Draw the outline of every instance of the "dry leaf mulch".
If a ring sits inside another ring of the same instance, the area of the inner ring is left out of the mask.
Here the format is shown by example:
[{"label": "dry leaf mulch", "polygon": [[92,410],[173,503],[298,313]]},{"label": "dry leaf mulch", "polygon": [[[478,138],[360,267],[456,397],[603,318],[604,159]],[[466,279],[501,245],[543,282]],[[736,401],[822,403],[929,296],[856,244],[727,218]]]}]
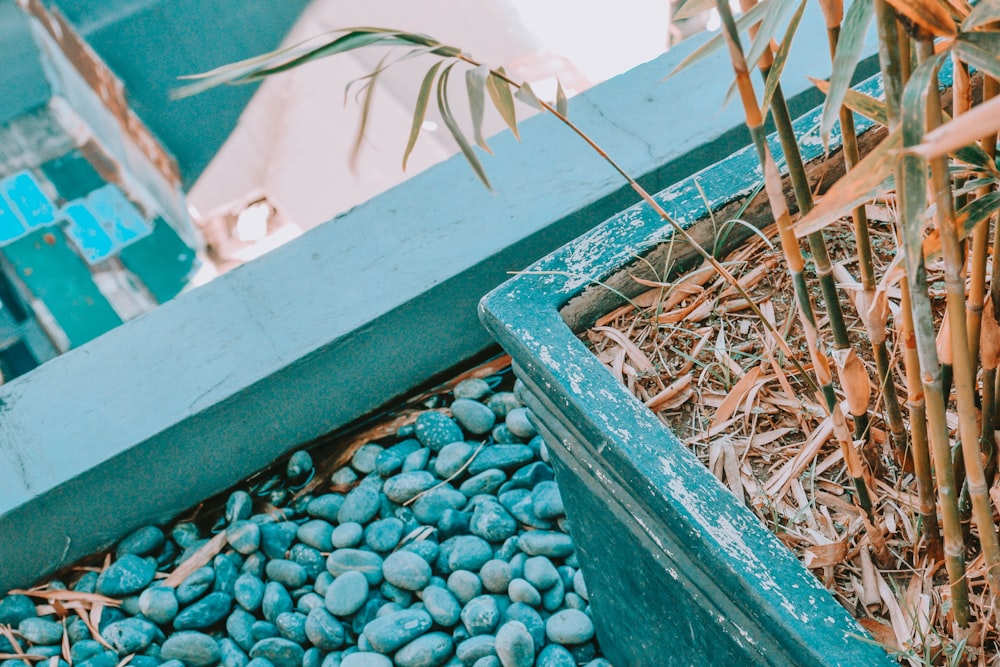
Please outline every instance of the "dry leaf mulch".
[{"label": "dry leaf mulch", "polygon": [[[687,444],[698,458],[779,537],[881,644],[905,664],[1000,665],[1000,640],[990,604],[981,556],[968,553],[970,597],[978,621],[966,629],[954,627],[949,611],[950,590],[942,563],[927,563],[919,535],[919,510],[914,477],[897,466],[887,441],[880,394],[875,396],[871,435],[873,452],[884,470],[872,486],[892,557],[881,564],[873,556],[861,514],[850,498],[851,484],[832,424],[819,400],[740,295],[707,264],[668,282],[632,278],[648,288],[629,303],[600,318],[583,336],[608,370]],[[791,302],[792,287],[778,246],[755,236],[723,261],[809,370],[803,339]],[[858,274],[850,224],[843,221],[827,230],[827,240],[838,283],[849,288]],[[871,230],[877,275],[882,275],[894,256],[895,238],[889,210],[870,206]],[[844,308],[854,345],[874,380],[877,374],[863,326],[846,298]],[[889,332],[895,387],[905,414],[906,387],[895,332]],[[928,264],[929,282],[937,311],[943,314],[944,298],[939,265]],[[899,287],[888,289],[890,308],[899,312]],[[958,421],[952,404],[948,416],[953,433]],[[817,304],[817,322],[823,330],[826,320]],[[776,240],[773,225],[763,235]],[[822,303],[816,286],[814,304]],[[990,495],[1000,498],[1000,485]]]}]

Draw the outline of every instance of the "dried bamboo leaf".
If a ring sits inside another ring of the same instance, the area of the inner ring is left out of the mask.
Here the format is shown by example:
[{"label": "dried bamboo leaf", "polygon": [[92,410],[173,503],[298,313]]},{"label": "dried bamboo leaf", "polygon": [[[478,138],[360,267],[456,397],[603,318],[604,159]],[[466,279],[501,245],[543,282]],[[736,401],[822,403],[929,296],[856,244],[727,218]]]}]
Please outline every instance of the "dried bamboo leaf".
[{"label": "dried bamboo leaf", "polygon": [[732,388],[727,394],[725,399],[716,411],[709,428],[715,427],[723,421],[731,417],[747,394],[756,382],[761,373],[761,367],[758,365],[750,369]]},{"label": "dried bamboo leaf", "polygon": [[753,38],[746,55],[746,62],[749,67],[757,66],[766,53],[770,54],[771,45],[778,28],[782,23],[789,12],[794,6],[794,0],[776,0],[764,14],[759,24],[757,32]]},{"label": "dried bamboo leaf", "polygon": [[848,552],[848,543],[846,539],[840,541],[808,547],[803,554],[803,564],[810,569],[817,569],[837,565],[841,563],[846,559]]},{"label": "dried bamboo leaf", "polygon": [[986,298],[984,306],[980,334],[980,350],[984,369],[996,369],[1000,364],[1000,323],[997,319],[992,299]]},{"label": "dried bamboo leaf", "polygon": [[971,110],[927,133],[922,142],[906,149],[910,152],[926,159],[942,156],[974,143],[982,137],[1000,131],[1000,97],[996,97],[988,101],[980,104]]},{"label": "dried bamboo leaf", "polygon": [[672,17],[674,21],[686,20],[694,17],[703,12],[710,11],[715,5],[714,0],[684,0],[677,8]]},{"label": "dried bamboo leaf", "polygon": [[802,0],[789,22],[785,35],[774,55],[774,60],[769,70],[765,84],[765,88],[761,103],[761,112],[765,114],[769,107],[772,99],[779,85],[782,72],[787,61],[788,55],[806,6],[806,0]]},{"label": "dried bamboo leaf", "polygon": [[909,21],[922,34],[935,37],[951,37],[957,35],[957,28],[949,10],[940,0],[887,0],[888,4],[898,13]]},{"label": "dried bamboo leaf", "polygon": [[515,92],[514,97],[524,103],[540,111],[544,111],[546,109],[533,90],[528,82],[522,82]]},{"label": "dried bamboo leaf", "polygon": [[675,407],[674,400],[690,388],[693,381],[693,377],[689,372],[677,379],[661,391],[646,401],[645,406],[654,412]]},{"label": "dried bamboo leaf", "polygon": [[208,564],[217,555],[222,551],[226,544],[226,532],[222,531],[213,537],[196,551],[186,560],[182,563],[160,584],[169,587],[175,587],[179,585],[194,571]]},{"label": "dried bamboo leaf", "polygon": [[871,383],[869,375],[863,363],[853,348],[846,349],[835,349],[832,353],[844,393],[846,395],[850,413],[856,416],[866,414],[871,394]]},{"label": "dried bamboo leaf", "polygon": [[966,17],[961,24],[962,31],[970,31],[993,22],[1000,21],[1000,0],[980,0]]},{"label": "dried bamboo leaf", "polygon": [[954,41],[951,48],[953,53],[958,59],[980,71],[996,78],[1000,76],[1000,60],[996,59],[1000,51],[1000,33],[992,32],[961,33]]},{"label": "dried bamboo leaf", "polygon": [[486,81],[490,74],[490,68],[485,65],[481,65],[466,71],[466,84],[473,127],[473,136],[476,144],[489,153],[492,152],[483,136],[482,129],[485,109]]},{"label": "dried bamboo leaf", "polygon": [[[851,110],[885,127],[889,126],[885,102],[852,89],[848,88],[845,92],[842,104]],[[824,80],[808,77],[811,82],[824,94],[828,94],[830,83]]]},{"label": "dried bamboo leaf", "polygon": [[639,371],[646,372],[652,372],[654,367],[645,354],[623,333],[612,327],[593,327],[592,331],[600,332],[619,345],[624,349],[630,359],[635,363]]},{"label": "dried bamboo leaf", "polygon": [[559,79],[557,77],[556,102],[556,109],[557,113],[565,117],[568,117],[568,99]]}]

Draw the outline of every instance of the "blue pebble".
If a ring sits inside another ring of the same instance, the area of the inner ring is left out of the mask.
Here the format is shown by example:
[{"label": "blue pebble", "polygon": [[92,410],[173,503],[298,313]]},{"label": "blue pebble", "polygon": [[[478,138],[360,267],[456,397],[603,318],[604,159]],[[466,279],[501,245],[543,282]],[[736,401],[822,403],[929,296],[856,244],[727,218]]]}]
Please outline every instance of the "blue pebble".
[{"label": "blue pebble", "polygon": [[128,655],[143,651],[150,646],[161,632],[154,623],[140,618],[127,618],[107,626],[101,633],[101,637],[117,651],[119,655]]},{"label": "blue pebble", "polygon": [[[446,572],[452,572],[456,570],[463,570],[478,571],[489,560],[493,558],[493,550],[489,543],[480,537],[472,535],[460,535],[451,538],[441,545],[441,552],[439,556],[439,569]],[[443,556],[447,556],[446,567],[440,567],[440,562]]]},{"label": "blue pebble", "polygon": [[463,441],[459,441],[447,445],[441,449],[436,458],[433,467],[434,472],[440,479],[448,479],[460,473],[475,451],[474,447],[468,443]]},{"label": "blue pebble", "polygon": [[99,577],[96,586],[97,593],[111,597],[122,597],[133,594],[138,593],[152,582],[156,572],[156,560],[143,558],[134,554],[125,554],[112,563]]},{"label": "blue pebble", "polygon": [[325,595],[325,605],[327,610],[335,616],[345,617],[355,613],[364,605],[369,593],[369,583],[363,572],[355,570],[348,570],[339,575],[330,585]]},{"label": "blue pebble", "polygon": [[510,431],[506,424],[501,423],[495,426],[491,433],[491,437],[495,443],[502,444],[516,444],[520,442],[520,439]]},{"label": "blue pebble", "polygon": [[[452,538],[468,533],[471,523],[472,513],[464,511],[454,510],[449,508],[443,511],[437,525],[438,533],[438,538],[447,541]],[[447,562],[442,560],[439,564],[443,563],[445,567]]]},{"label": "blue pebble", "polygon": [[260,527],[257,523],[247,520],[236,520],[229,525],[226,529],[226,539],[228,544],[237,552],[244,555],[251,554],[259,548],[261,536],[260,531]]},{"label": "blue pebble", "polygon": [[81,663],[103,652],[106,648],[99,642],[92,639],[86,639],[72,643],[70,651],[70,657],[74,665]]},{"label": "blue pebble", "polygon": [[594,626],[590,616],[581,611],[573,609],[565,609],[552,614],[545,623],[546,636],[553,644],[568,645],[574,645],[589,641],[594,635]]},{"label": "blue pebble", "polygon": [[308,640],[305,630],[306,616],[298,612],[293,611],[283,613],[278,615],[274,622],[281,636],[300,645],[304,645]]},{"label": "blue pebble", "polygon": [[[76,665],[76,667],[115,667],[119,660],[118,655],[112,650],[105,650],[100,653],[83,662]],[[21,663],[22,667],[27,663]],[[3,664],[7,664],[6,660]],[[19,661],[11,661],[14,662],[21,662]]]},{"label": "blue pebble", "polygon": [[201,597],[204,594],[212,587],[215,577],[215,572],[213,568],[209,566],[205,566],[195,570],[187,577],[183,581],[176,589],[175,594],[180,605],[187,605]]},{"label": "blue pebble", "polygon": [[308,576],[304,568],[294,561],[282,559],[275,559],[269,561],[266,566],[265,571],[270,580],[281,584],[287,589],[293,590],[302,587],[308,580]]},{"label": "blue pebble", "polygon": [[386,479],[383,485],[383,493],[392,501],[399,504],[406,503],[422,492],[426,491],[438,483],[433,474],[424,470],[418,470],[409,472],[403,472]]},{"label": "blue pebble", "polygon": [[453,388],[452,393],[455,399],[470,399],[478,401],[490,394],[491,390],[489,383],[481,378],[468,378],[461,381]]},{"label": "blue pebble", "polygon": [[492,635],[477,635],[463,640],[456,646],[456,656],[463,665],[470,665],[483,658],[490,656],[496,656],[496,638]]},{"label": "blue pebble", "polygon": [[535,646],[539,647],[544,645],[546,640],[545,631],[545,624],[541,616],[537,610],[526,604],[519,602],[515,602],[506,609],[504,616],[507,621],[517,621],[523,624],[532,636]]},{"label": "blue pebble", "polygon": [[428,411],[420,414],[414,423],[414,432],[417,439],[426,447],[436,452],[446,445],[463,439],[462,430],[454,420],[440,412]]},{"label": "blue pebble", "polygon": [[304,628],[308,641],[318,648],[324,651],[332,651],[343,645],[346,635],[344,628],[341,622],[325,608],[315,608],[308,612],[305,623]]},{"label": "blue pebble", "polygon": [[385,560],[382,567],[383,575],[387,581],[393,585],[408,591],[418,591],[427,586],[432,575],[432,570],[430,564],[414,552],[398,551],[389,555]]},{"label": "blue pebble", "polygon": [[563,532],[536,530],[526,532],[519,536],[519,545],[521,550],[530,556],[544,556],[554,558],[566,558],[574,552],[575,548],[571,537]]},{"label": "blue pebble", "polygon": [[565,514],[563,501],[557,485],[554,481],[542,482],[535,486],[532,492],[532,505],[535,515],[543,519],[555,519]]},{"label": "blue pebble", "polygon": [[430,460],[431,450],[427,448],[421,448],[406,456],[401,467],[401,473],[425,470]]},{"label": "blue pebble", "polygon": [[487,500],[477,504],[473,512],[469,529],[472,534],[478,536],[491,543],[500,543],[515,535],[518,530],[517,522],[497,501]]},{"label": "blue pebble", "polygon": [[329,555],[326,565],[328,571],[335,576],[339,576],[345,572],[353,570],[361,572],[372,586],[380,584],[383,577],[382,570],[383,559],[378,553],[357,549],[338,549]]},{"label": "blue pebble", "polygon": [[139,556],[148,556],[162,547],[165,541],[165,537],[162,530],[156,526],[148,525],[140,528],[131,533],[120,541],[116,549],[116,559],[125,554],[133,554]]},{"label": "blue pebble", "polygon": [[249,519],[252,514],[252,498],[245,490],[236,490],[228,497],[225,510],[225,518],[227,523]]},{"label": "blue pebble", "polygon": [[248,574],[254,576],[259,579],[263,579],[266,565],[267,557],[258,551],[247,555],[240,570],[240,574]]},{"label": "blue pebble", "polygon": [[460,570],[452,572],[447,581],[447,588],[456,598],[460,603],[464,605],[482,593],[482,582],[476,574],[470,571],[464,570]]},{"label": "blue pebble", "polygon": [[400,471],[407,456],[423,447],[417,439],[406,439],[382,451],[377,457],[375,463],[375,468],[381,477],[388,477]]},{"label": "blue pebble", "polygon": [[302,661],[302,667],[321,667],[324,657],[324,653],[315,647],[306,648]]},{"label": "blue pebble", "polygon": [[524,406],[523,403],[511,392],[498,392],[487,399],[486,404],[499,418],[504,419],[511,410]]},{"label": "blue pebble", "polygon": [[289,552],[289,559],[300,565],[305,569],[310,580],[314,580],[320,573],[325,571],[326,556],[323,555],[320,550],[302,543],[298,543],[293,545]]},{"label": "blue pebble", "polygon": [[54,645],[59,643],[63,636],[63,627],[60,623],[42,618],[33,617],[26,618],[19,623],[17,627],[18,632],[26,639],[33,644],[40,645]]},{"label": "blue pebble", "polygon": [[408,607],[413,603],[414,597],[414,593],[396,586],[387,581],[383,581],[379,589],[380,596],[389,603],[401,609]]},{"label": "blue pebble", "polygon": [[364,537],[366,545],[376,552],[383,553],[389,552],[396,548],[403,536],[404,524],[400,519],[394,517],[373,521],[365,530]]},{"label": "blue pebble", "polygon": [[446,510],[460,510],[467,501],[466,496],[447,484],[431,489],[419,497],[412,505],[413,516],[423,525],[436,525]]},{"label": "blue pebble", "polygon": [[177,630],[199,630],[207,628],[221,621],[229,615],[233,602],[232,597],[227,594],[219,592],[215,592],[207,595],[200,600],[182,610],[174,620],[173,627]]},{"label": "blue pebble", "polygon": [[564,604],[565,594],[565,585],[560,577],[552,587],[542,593],[542,608],[550,612],[554,612],[561,608]]},{"label": "blue pebble", "polygon": [[511,488],[521,488],[532,489],[540,483],[554,480],[554,474],[552,468],[544,462],[539,461],[535,461],[520,468],[512,475],[510,480]]},{"label": "blue pebble", "polygon": [[528,581],[540,591],[546,591],[561,580],[559,573],[549,559],[541,556],[536,556],[527,558],[524,564],[524,578]]},{"label": "blue pebble", "polygon": [[96,583],[99,576],[97,572],[91,571],[87,571],[81,575],[81,576],[73,586],[71,590],[87,593],[92,593],[96,591]]},{"label": "blue pebble", "polygon": [[429,563],[434,563],[439,555],[439,548],[438,544],[428,539],[418,539],[406,543],[398,549],[401,551],[406,551],[415,553]]},{"label": "blue pebble", "polygon": [[489,432],[494,426],[496,419],[495,413],[488,407],[482,403],[469,399],[456,399],[451,406],[453,417],[464,430],[475,435],[481,435]]},{"label": "blue pebble", "polygon": [[496,444],[484,448],[470,464],[467,469],[470,475],[474,475],[490,469],[510,470],[521,466],[531,461],[534,457],[534,451],[526,445],[520,444]]},{"label": "blue pebble", "polygon": [[423,635],[409,642],[399,649],[393,657],[396,667],[428,667],[444,663],[451,655],[454,649],[454,645],[451,637],[443,632],[432,632]]},{"label": "blue pebble", "polygon": [[526,408],[517,408],[507,413],[505,420],[505,424],[510,431],[516,436],[527,441],[539,433],[529,418],[530,411]]},{"label": "blue pebble", "polygon": [[468,498],[481,494],[494,494],[507,480],[506,474],[501,470],[495,468],[482,471],[466,480],[459,486],[459,491]]},{"label": "blue pebble", "polygon": [[532,667],[535,656],[535,645],[531,635],[523,624],[517,621],[508,621],[501,626],[496,634],[496,653],[504,667]]},{"label": "blue pebble", "polygon": [[469,601],[463,608],[460,616],[464,626],[471,636],[492,633],[497,626],[501,616],[496,598],[490,595],[481,595]]},{"label": "blue pebble", "polygon": [[174,660],[179,660],[184,663],[185,667],[210,667],[221,661],[221,650],[216,640],[210,636],[196,631],[181,631],[174,633],[163,642],[161,649],[161,656],[165,661]]},{"label": "blue pebble", "polygon": [[241,574],[234,583],[233,594],[235,601],[245,610],[251,612],[257,611],[260,607],[262,602],[265,589],[264,582],[258,578],[250,574]]},{"label": "blue pebble", "polygon": [[260,525],[260,549],[264,555],[271,559],[283,559],[293,543],[297,536],[298,526],[295,522],[289,521],[283,521]]},{"label": "blue pebble", "polygon": [[513,578],[508,587],[508,595],[511,601],[516,603],[519,602],[535,607],[540,606],[542,601],[540,592],[529,582],[522,578]]},{"label": "blue pebble", "polygon": [[286,467],[286,477],[293,483],[298,483],[304,481],[313,470],[313,462],[309,453],[303,450],[298,450],[291,455]]},{"label": "blue pebble", "polygon": [[280,582],[272,581],[265,585],[264,593],[262,599],[262,614],[267,621],[273,622],[276,617],[281,613],[291,611],[294,607],[292,599],[285,587]]},{"label": "blue pebble", "polygon": [[367,443],[359,448],[353,455],[351,459],[351,467],[363,475],[367,475],[375,470],[375,463],[379,454],[383,451],[382,447],[375,443]]},{"label": "blue pebble", "polygon": [[492,593],[507,593],[510,584],[513,578],[513,570],[509,563],[503,560],[497,559],[492,559],[484,564],[480,570],[479,575],[485,589]]},{"label": "blue pebble", "polygon": [[232,596],[234,592],[235,584],[236,579],[240,576],[239,567],[241,560],[237,554],[219,554],[213,560],[213,567],[215,571],[215,580],[213,586],[213,591],[226,593]]},{"label": "blue pebble", "polygon": [[182,522],[175,525],[171,531],[171,536],[174,542],[183,549],[187,549],[199,542],[201,538],[200,530],[196,524],[189,522]]},{"label": "blue pebble", "polygon": [[253,628],[254,624],[257,620],[254,615],[243,609],[237,608],[228,617],[226,623],[226,630],[228,635],[243,651],[248,652],[257,641],[254,636]]},{"label": "blue pebble", "polygon": [[254,641],[254,645],[258,642],[266,639],[279,637],[280,633],[277,627],[273,622],[257,620],[252,624],[252,634]]},{"label": "blue pebble", "polygon": [[366,638],[373,648],[380,653],[389,654],[423,634],[431,628],[433,622],[430,616],[425,610],[417,609],[407,609],[378,617],[366,624],[363,631]]},{"label": "blue pebble", "polygon": [[274,667],[272,662],[266,658],[259,657],[257,658],[253,658],[247,663],[247,667]]},{"label": "blue pebble", "polygon": [[245,667],[249,661],[247,654],[230,638],[221,638],[219,642],[221,657],[221,663],[222,667]]},{"label": "blue pebble", "polygon": [[450,628],[459,622],[462,607],[458,600],[448,589],[438,586],[431,585],[426,587],[421,594],[425,609],[438,626]]},{"label": "blue pebble", "polygon": [[385,655],[378,653],[367,651],[361,651],[344,656],[339,667],[393,667],[392,661]]},{"label": "blue pebble", "polygon": [[571,653],[565,647],[555,644],[551,644],[542,649],[537,658],[536,663],[536,667],[576,667],[576,662]]},{"label": "blue pebble", "polygon": [[365,525],[377,515],[381,506],[379,490],[372,484],[362,483],[350,491],[346,496],[337,516],[337,521],[342,524],[352,522]]},{"label": "blue pebble", "polygon": [[276,667],[301,667],[301,663],[304,656],[304,648],[292,641],[282,638],[268,638],[260,641],[252,648],[249,654],[251,658],[266,658]]},{"label": "blue pebble", "polygon": [[339,511],[343,504],[345,496],[337,493],[331,493],[318,496],[312,499],[306,506],[306,512],[309,516],[331,522],[337,521]]}]

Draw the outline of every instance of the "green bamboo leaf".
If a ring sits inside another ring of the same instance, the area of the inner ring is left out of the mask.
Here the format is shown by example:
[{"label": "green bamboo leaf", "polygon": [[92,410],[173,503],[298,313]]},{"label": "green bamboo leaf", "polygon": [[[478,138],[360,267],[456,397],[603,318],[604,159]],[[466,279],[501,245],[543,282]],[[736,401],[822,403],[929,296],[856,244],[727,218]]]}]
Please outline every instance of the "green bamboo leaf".
[{"label": "green bamboo leaf", "polygon": [[387,56],[384,56],[362,89],[364,95],[361,109],[361,113],[359,127],[350,154],[349,163],[353,170],[356,166],[364,140],[368,121],[370,117],[370,112],[379,73],[384,70],[383,65]]},{"label": "green bamboo leaf", "polygon": [[532,89],[529,83],[525,81],[521,83],[515,92],[514,97],[520,101],[538,110],[542,111],[546,110],[543,105]]},{"label": "green bamboo leaf", "polygon": [[879,188],[892,173],[899,158],[899,153],[902,146],[902,131],[898,128],[887,136],[852,169],[835,183],[810,212],[795,223],[795,235],[800,238],[821,230],[862,203],[870,199],[873,192]]},{"label": "green bamboo leaf", "polygon": [[865,37],[873,16],[873,2],[866,0],[854,0],[846,13],[843,28],[839,36],[833,63],[829,89],[824,105],[821,118],[821,137],[824,147],[828,145],[831,131],[838,118],[843,101],[859,61]]},{"label": "green bamboo leaf", "polygon": [[[888,126],[887,110],[884,102],[849,88],[845,93],[842,104],[851,110],[883,126]],[[810,81],[823,93],[828,94],[830,82],[810,77]]]},{"label": "green bamboo leaf", "polygon": [[747,65],[753,67],[770,47],[771,42],[781,23],[794,6],[794,0],[776,0],[762,18],[756,35],[751,43],[746,58]]},{"label": "green bamboo leaf", "polygon": [[[721,31],[714,35],[682,60],[662,81],[666,81],[688,67],[702,60],[726,45],[725,36]],[[736,19],[737,29],[743,30],[759,21],[778,0],[763,0]],[[715,6],[715,0],[710,0],[710,8]]]},{"label": "green bamboo leaf", "polygon": [[671,20],[678,21],[693,18],[699,14],[712,9],[715,5],[715,0],[684,0],[674,13]]},{"label": "green bamboo leaf", "polygon": [[762,114],[766,114],[772,98],[780,82],[780,78],[787,59],[792,42],[804,12],[808,0],[802,0],[795,13],[790,20],[786,33],[775,55],[773,63],[768,73],[761,105]]},{"label": "green bamboo leaf", "polygon": [[495,74],[492,71],[486,82],[486,88],[498,112],[517,140],[520,141],[517,124],[514,100],[510,90],[510,85],[504,79],[505,73],[502,67],[497,69]]},{"label": "green bamboo leaf", "polygon": [[1000,33],[992,32],[973,32],[960,34],[954,41],[951,49],[960,60],[995,78],[1000,78],[1000,62],[997,58],[1000,53]]},{"label": "green bamboo leaf", "polygon": [[559,114],[565,117],[568,117],[568,100],[564,90],[561,85],[561,81],[557,78],[556,103],[556,109]]},{"label": "green bamboo leaf", "polygon": [[970,31],[989,23],[1000,21],[1000,0],[980,0],[961,24],[962,31]]},{"label": "green bamboo leaf", "polygon": [[437,90],[437,103],[444,123],[458,145],[463,155],[476,175],[488,189],[493,190],[483,167],[470,144],[462,132],[455,119],[450,108],[447,93],[448,78],[455,62],[445,68],[438,79]]},{"label": "green bamboo leaf", "polygon": [[490,153],[492,152],[482,134],[482,129],[485,107],[485,97],[486,81],[490,74],[490,68],[484,64],[466,71],[466,84],[475,141],[481,148]]},{"label": "green bamboo leaf", "polygon": [[412,125],[403,157],[402,167],[405,172],[408,159],[416,143],[424,121],[429,100],[432,86],[437,73],[443,63],[439,61],[432,66],[425,75],[420,87],[415,105]]},{"label": "green bamboo leaf", "polygon": [[968,235],[980,224],[988,221],[995,212],[1000,211],[1000,192],[993,191],[979,198],[974,199],[957,212],[956,221],[960,228],[961,237],[963,238]]}]

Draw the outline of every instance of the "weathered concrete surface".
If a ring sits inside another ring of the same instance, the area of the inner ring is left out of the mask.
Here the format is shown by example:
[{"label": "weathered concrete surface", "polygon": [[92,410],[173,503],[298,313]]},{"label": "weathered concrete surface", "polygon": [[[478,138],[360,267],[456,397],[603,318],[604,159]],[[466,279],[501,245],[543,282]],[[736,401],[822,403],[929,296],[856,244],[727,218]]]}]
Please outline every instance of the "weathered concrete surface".
[{"label": "weathered concrete surface", "polygon": [[[26,584],[106,544],[144,522],[165,518],[228,486],[304,442],[353,421],[488,348],[490,340],[475,318],[478,299],[508,276],[636,200],[613,171],[548,117],[525,122],[521,147],[508,135],[492,140],[496,155],[485,161],[497,192],[484,191],[459,158],[446,162],[266,256],[117,329],[0,388],[0,591]],[[740,121],[735,104],[720,112],[722,89],[709,96],[703,82],[723,79],[724,60],[715,59],[665,84],[660,81],[690,45],[620,76],[571,101],[571,115],[629,170],[655,186],[664,178],[675,180],[731,152],[734,134],[717,140]],[[806,75],[827,72],[824,49],[786,73],[789,93],[804,88]],[[816,44],[824,32],[816,12],[807,16],[796,44]]]}]

